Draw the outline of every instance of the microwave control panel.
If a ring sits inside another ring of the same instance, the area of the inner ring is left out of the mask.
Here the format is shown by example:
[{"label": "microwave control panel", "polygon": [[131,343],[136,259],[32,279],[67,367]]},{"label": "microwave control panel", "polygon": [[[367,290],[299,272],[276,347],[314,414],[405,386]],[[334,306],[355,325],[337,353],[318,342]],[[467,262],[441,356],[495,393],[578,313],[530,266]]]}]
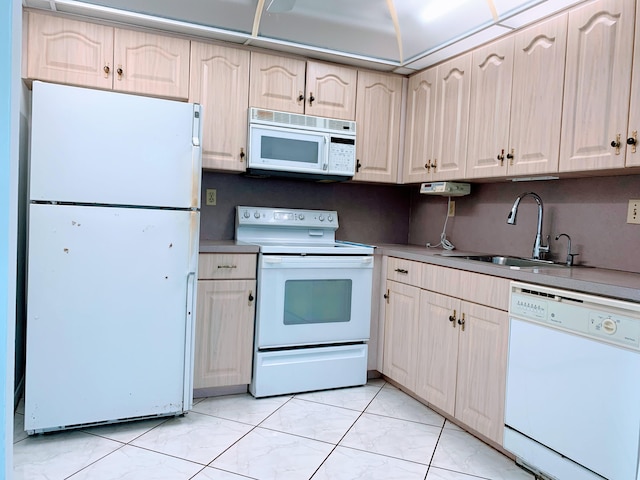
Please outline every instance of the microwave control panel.
[{"label": "microwave control panel", "polygon": [[348,138],[331,136],[329,144],[329,170],[332,172],[345,172],[352,175],[355,170],[355,161],[356,157],[355,142],[355,138]]}]

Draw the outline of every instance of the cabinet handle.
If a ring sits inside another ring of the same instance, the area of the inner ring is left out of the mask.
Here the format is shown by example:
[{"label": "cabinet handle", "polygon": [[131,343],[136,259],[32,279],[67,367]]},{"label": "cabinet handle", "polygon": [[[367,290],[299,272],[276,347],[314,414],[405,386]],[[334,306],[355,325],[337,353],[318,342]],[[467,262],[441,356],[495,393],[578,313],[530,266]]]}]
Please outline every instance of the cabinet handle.
[{"label": "cabinet handle", "polygon": [[437,159],[434,159],[432,166],[434,170],[435,171],[437,167]]},{"label": "cabinet handle", "polygon": [[252,293],[252,290],[250,290],[248,298],[248,305],[251,306],[251,304],[254,300],[254,297]]},{"label": "cabinet handle", "polygon": [[631,153],[636,153],[637,143],[637,131],[633,131],[631,137],[627,138],[626,143],[631,146]]},{"label": "cabinet handle", "polygon": [[305,98],[303,94],[301,93],[300,93],[297,99],[298,102],[304,102]]},{"label": "cabinet handle", "polygon": [[240,151],[240,161],[243,162],[245,157],[244,147],[243,149],[241,146]]},{"label": "cabinet handle", "polygon": [[310,92],[309,103],[309,104],[311,107],[314,100],[315,102],[315,97],[314,97],[312,92]]},{"label": "cabinet handle", "polygon": [[121,80],[123,75],[123,70],[121,66],[119,66],[116,71],[117,75],[118,75],[118,79]]},{"label": "cabinet handle", "polygon": [[356,172],[360,172],[359,171],[362,166],[358,158],[356,161],[357,162],[356,165]]},{"label": "cabinet handle", "polygon": [[431,160],[430,158],[426,164],[425,165],[425,169],[426,167],[427,171],[430,171],[431,167]]},{"label": "cabinet handle", "polygon": [[616,139],[611,142],[611,147],[615,148],[615,155],[619,155],[620,154],[621,140],[621,136],[622,135],[618,134],[616,135]]},{"label": "cabinet handle", "polygon": [[404,269],[396,268],[398,269],[395,269],[396,272],[402,274],[407,274],[409,273],[408,270]]},{"label": "cabinet handle", "polygon": [[220,269],[234,269],[238,267],[235,265],[218,265],[217,268]]},{"label": "cabinet handle", "polygon": [[387,291],[383,296],[385,299],[387,304],[389,304],[390,293],[388,288]]},{"label": "cabinet handle", "polygon": [[511,152],[507,154],[507,159],[509,159],[509,163],[510,165],[514,165],[514,156],[515,154],[514,149],[511,149]]},{"label": "cabinet handle", "polygon": [[449,316],[449,320],[452,324],[452,327],[455,328],[456,324],[456,313],[457,313],[455,309],[453,310],[453,314]]},{"label": "cabinet handle", "polygon": [[500,165],[503,166],[504,158],[504,149],[502,149],[500,154],[497,155],[497,160],[501,161],[500,162]]},{"label": "cabinet handle", "polygon": [[461,319],[458,319],[457,321],[458,325],[462,326],[461,327],[461,330],[464,331],[465,329],[465,315],[463,312],[462,315]]},{"label": "cabinet handle", "polygon": [[103,70],[105,74],[105,78],[109,78],[108,77],[110,73],[110,67],[109,65],[105,65],[103,68]]}]

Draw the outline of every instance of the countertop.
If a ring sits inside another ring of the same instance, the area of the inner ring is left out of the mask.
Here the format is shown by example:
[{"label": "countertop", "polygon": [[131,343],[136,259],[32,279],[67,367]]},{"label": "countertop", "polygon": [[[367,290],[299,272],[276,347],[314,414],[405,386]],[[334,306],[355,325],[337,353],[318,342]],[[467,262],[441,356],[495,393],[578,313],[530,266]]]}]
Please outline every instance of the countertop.
[{"label": "countertop", "polygon": [[467,252],[457,251],[449,252],[439,249],[432,249],[420,246],[383,244],[377,246],[375,253],[390,256],[464,270],[553,287],[618,298],[635,302],[640,302],[640,274],[607,269],[582,266],[566,267],[561,266],[528,268],[511,267],[447,256],[447,254],[461,255],[483,253],[487,252]]},{"label": "countertop", "polygon": [[[606,269],[581,266],[569,267],[549,267],[521,268],[498,265],[448,256],[447,254],[459,255],[485,253],[487,252],[465,252],[456,250],[452,252],[412,245],[390,244],[376,245],[375,254],[395,257],[501,277],[519,281],[617,298],[640,303],[640,274]],[[234,240],[217,241],[201,240],[199,253],[259,253],[259,248],[254,245],[239,244]]]}]

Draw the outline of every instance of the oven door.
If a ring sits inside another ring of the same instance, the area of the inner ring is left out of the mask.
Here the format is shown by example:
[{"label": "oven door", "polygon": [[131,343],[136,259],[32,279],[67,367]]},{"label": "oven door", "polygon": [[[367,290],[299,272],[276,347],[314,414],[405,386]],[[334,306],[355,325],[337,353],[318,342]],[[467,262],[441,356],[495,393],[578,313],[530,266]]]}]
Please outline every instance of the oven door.
[{"label": "oven door", "polygon": [[258,270],[258,292],[256,316],[256,340],[258,349],[365,341],[369,339],[372,285],[373,256],[307,256],[261,255]]}]

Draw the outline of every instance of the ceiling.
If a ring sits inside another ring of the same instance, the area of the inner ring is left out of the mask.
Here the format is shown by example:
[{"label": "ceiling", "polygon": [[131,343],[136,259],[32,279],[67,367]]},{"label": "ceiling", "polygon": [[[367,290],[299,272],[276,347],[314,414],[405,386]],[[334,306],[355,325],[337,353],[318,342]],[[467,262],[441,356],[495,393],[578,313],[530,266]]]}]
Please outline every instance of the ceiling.
[{"label": "ceiling", "polygon": [[153,28],[304,55],[308,57],[406,74],[429,66],[585,0],[179,0],[23,0],[24,6],[82,15],[88,17]]}]

